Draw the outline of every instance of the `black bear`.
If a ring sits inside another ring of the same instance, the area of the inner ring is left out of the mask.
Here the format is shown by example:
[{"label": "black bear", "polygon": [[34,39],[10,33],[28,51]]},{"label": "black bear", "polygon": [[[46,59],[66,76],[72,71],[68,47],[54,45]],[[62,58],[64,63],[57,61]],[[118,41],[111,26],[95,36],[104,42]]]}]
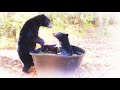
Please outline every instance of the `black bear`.
[{"label": "black bear", "polygon": [[72,48],[69,42],[68,36],[69,35],[61,32],[56,32],[58,33],[53,33],[54,36],[58,39],[60,43],[60,48],[59,46],[60,50],[60,53],[58,54],[65,55],[71,56],[73,53],[73,52]]},{"label": "black bear", "polygon": [[83,53],[84,55],[85,51],[81,48],[73,45],[71,45],[72,47],[73,53],[79,55],[81,55]]},{"label": "black bear", "polygon": [[69,41],[68,34],[67,34],[60,32],[56,32],[58,33],[53,33],[54,36],[59,40],[60,44],[60,51],[61,53],[59,54],[66,55],[70,56],[74,54],[81,55],[79,54],[84,53],[86,52],[82,49],[76,46],[72,45],[70,45]]},{"label": "black bear", "polygon": [[42,50],[43,52],[55,54],[59,53],[59,49],[56,44],[52,44],[54,45],[44,45],[43,49]]},{"label": "black bear", "polygon": [[40,47],[44,47],[44,40],[42,38],[38,37],[38,33],[39,29],[40,26],[44,26],[47,27],[52,28],[52,25],[50,23],[50,19],[46,16],[43,14],[41,15],[39,15],[32,18],[26,21],[25,24],[24,23],[22,30],[21,28],[18,44],[18,54],[20,58],[24,65],[23,69],[21,70],[24,72],[28,73],[29,70],[32,65],[34,65],[32,58],[32,57],[29,53],[29,52],[34,50],[36,46],[36,43],[38,43],[42,46]]}]

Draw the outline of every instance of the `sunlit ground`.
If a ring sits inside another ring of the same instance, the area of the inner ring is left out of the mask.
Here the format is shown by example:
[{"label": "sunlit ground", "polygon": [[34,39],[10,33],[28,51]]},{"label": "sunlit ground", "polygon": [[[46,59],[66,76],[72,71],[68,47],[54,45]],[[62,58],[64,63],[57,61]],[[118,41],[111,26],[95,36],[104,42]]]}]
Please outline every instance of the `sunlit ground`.
[{"label": "sunlit ground", "polygon": [[109,52],[109,49],[107,53],[111,53],[109,54],[110,56],[108,58],[111,62],[112,69],[106,73],[100,76],[101,77],[119,77],[120,79],[120,59],[119,61],[120,57],[120,25],[112,27],[110,27],[110,29],[112,34],[112,38],[108,43],[108,47],[110,44],[111,49]]},{"label": "sunlit ground", "polygon": [[[112,37],[110,39],[102,40],[104,41],[100,43],[100,42],[97,43],[93,42],[89,43],[91,44],[87,43],[89,46],[90,44],[90,49],[86,49],[87,51],[86,56],[84,58],[83,63],[80,68],[81,68],[76,71],[76,77],[91,78],[116,78],[120,77],[120,59],[119,61],[120,55],[120,41],[119,43],[120,39],[120,26],[118,25],[113,25],[115,26],[111,26],[107,27],[110,31]],[[81,74],[77,73],[80,72],[81,72]],[[99,41],[98,39],[97,41]]]}]

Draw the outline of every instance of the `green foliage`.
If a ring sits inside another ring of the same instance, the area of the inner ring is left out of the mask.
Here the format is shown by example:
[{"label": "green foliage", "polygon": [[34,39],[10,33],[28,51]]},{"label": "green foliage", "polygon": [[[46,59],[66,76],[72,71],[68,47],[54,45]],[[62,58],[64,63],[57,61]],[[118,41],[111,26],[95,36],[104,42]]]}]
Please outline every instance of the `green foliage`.
[{"label": "green foliage", "polygon": [[80,16],[81,20],[83,23],[83,28],[86,29],[90,27],[91,27],[95,26],[91,23],[94,21],[95,17],[93,13],[82,13]]},{"label": "green foliage", "polygon": [[[71,38],[75,37],[75,36],[79,37],[79,38],[83,36],[87,33],[87,29],[91,27],[94,27],[95,23],[93,23],[96,19],[95,15],[92,13],[87,13],[79,12],[81,13],[75,12],[77,13],[71,12],[51,12],[53,13],[48,12],[44,12],[45,15],[49,17],[53,26],[53,28],[40,27],[39,36],[45,40],[46,42],[50,41],[51,38],[54,38],[53,35],[54,32],[59,32],[57,31],[64,32],[70,34]],[[11,47],[16,47],[16,45],[18,41],[19,34],[22,27],[25,22],[26,21],[30,18],[37,15],[43,13],[37,12],[39,13],[35,12],[13,12],[15,13],[9,12],[1,13],[0,14],[0,48],[7,47],[7,45]],[[2,42],[2,46],[1,44]]]}]

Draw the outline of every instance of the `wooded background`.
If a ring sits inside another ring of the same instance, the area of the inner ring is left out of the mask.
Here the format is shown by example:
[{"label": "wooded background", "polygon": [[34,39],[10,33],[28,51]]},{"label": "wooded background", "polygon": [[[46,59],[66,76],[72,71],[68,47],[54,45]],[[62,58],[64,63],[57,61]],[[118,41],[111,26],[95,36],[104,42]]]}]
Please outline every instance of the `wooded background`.
[{"label": "wooded background", "polygon": [[[49,18],[50,18],[52,25],[53,23],[53,28],[50,28],[40,27],[39,36],[46,40],[46,42],[50,43],[53,36],[52,33],[55,32],[59,31],[64,32],[70,34],[70,38],[74,40],[75,37],[79,38],[83,38],[85,35],[89,35],[90,31],[89,30],[90,28],[94,28],[98,27],[100,29],[95,29],[94,34],[98,34],[99,31],[103,33],[104,31],[104,29],[102,27],[106,25],[111,25],[117,23],[118,23],[118,19],[116,21],[115,17],[116,13],[102,12],[0,12],[0,49],[16,49],[20,31],[26,21],[31,18],[35,16],[40,14],[44,14]],[[118,18],[118,14],[117,17]]]}]

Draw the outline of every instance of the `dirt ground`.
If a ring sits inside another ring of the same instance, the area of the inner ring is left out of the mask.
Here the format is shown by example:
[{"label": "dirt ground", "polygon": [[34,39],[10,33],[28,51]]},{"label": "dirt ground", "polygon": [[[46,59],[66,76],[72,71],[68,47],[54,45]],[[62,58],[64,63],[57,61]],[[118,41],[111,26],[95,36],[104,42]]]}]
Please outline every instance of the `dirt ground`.
[{"label": "dirt ground", "polygon": [[[85,57],[84,55],[83,61],[79,68],[76,71],[73,77],[76,78],[120,78],[120,59],[119,61],[120,55],[120,25],[113,25],[115,26],[111,26],[107,27],[110,33],[112,38],[108,39],[101,39],[94,36],[93,36],[92,32],[88,37],[86,37],[82,40],[77,40],[75,41],[79,41],[78,45],[83,48],[86,52]],[[35,68],[33,67],[30,69],[31,73],[27,74],[22,72],[22,64],[19,58],[16,50],[0,50],[0,78],[34,78],[38,77],[36,75]]]}]

